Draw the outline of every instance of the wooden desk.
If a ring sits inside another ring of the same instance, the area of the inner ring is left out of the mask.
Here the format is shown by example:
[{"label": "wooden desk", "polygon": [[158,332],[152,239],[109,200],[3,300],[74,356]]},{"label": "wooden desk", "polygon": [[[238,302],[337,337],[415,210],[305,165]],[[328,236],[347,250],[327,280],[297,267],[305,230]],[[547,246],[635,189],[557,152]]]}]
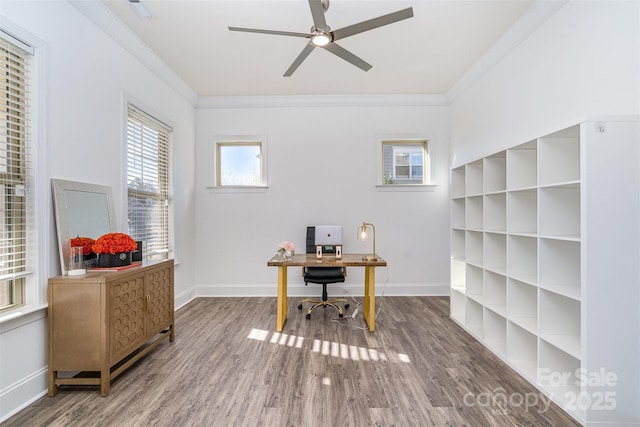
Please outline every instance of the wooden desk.
[{"label": "wooden desk", "polygon": [[277,308],[276,331],[281,332],[286,321],[287,309],[287,267],[293,266],[308,267],[365,267],[364,292],[364,317],[370,331],[375,332],[375,267],[382,267],[387,265],[386,261],[378,257],[377,261],[369,261],[363,260],[364,254],[343,254],[341,259],[336,259],[335,256],[323,256],[322,259],[317,259],[315,254],[305,254],[295,255],[291,260],[285,261],[281,259],[280,255],[275,254],[268,262],[268,266],[274,266],[278,267],[278,285]]}]

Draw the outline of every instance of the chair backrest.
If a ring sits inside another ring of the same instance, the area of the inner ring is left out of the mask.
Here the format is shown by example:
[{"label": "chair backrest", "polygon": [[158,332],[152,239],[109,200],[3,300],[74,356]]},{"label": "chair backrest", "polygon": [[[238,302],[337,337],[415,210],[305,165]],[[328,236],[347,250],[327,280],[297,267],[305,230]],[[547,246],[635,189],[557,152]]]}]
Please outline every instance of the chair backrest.
[{"label": "chair backrest", "polygon": [[[309,282],[314,283],[337,283],[345,281],[345,275],[343,267],[304,267],[304,277],[305,283]],[[306,252],[307,254],[316,252],[315,239],[315,226],[308,226],[306,234]]]},{"label": "chair backrest", "polygon": [[315,253],[316,250],[315,245],[315,226],[309,226],[307,227],[306,238],[306,254]]}]

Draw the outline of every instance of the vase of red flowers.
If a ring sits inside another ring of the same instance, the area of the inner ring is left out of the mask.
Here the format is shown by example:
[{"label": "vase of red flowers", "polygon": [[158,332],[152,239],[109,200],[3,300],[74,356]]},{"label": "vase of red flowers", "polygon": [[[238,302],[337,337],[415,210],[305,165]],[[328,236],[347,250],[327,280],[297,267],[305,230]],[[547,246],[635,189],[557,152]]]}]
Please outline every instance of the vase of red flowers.
[{"label": "vase of red flowers", "polygon": [[132,253],[137,247],[135,240],[128,235],[123,233],[109,233],[98,238],[92,246],[92,250],[98,255],[98,268],[118,267],[130,265],[132,260]]},{"label": "vase of red flowers", "polygon": [[70,239],[70,247],[82,247],[83,259],[88,260],[96,258],[96,253],[92,251],[92,247],[95,242],[95,240],[91,238],[87,237],[82,237],[78,236]]}]

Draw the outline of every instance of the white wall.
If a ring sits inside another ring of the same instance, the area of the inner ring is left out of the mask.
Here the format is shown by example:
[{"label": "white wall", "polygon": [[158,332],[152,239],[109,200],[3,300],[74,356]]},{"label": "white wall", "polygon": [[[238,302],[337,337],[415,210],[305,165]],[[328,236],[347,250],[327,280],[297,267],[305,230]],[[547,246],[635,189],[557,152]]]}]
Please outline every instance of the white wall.
[{"label": "white wall", "polygon": [[[196,111],[196,221],[198,228],[196,247],[198,293],[208,295],[276,295],[277,270],[266,265],[279,242],[290,239],[304,253],[306,225],[341,224],[344,228],[344,252],[369,252],[372,244],[356,240],[356,228],[365,220],[375,224],[377,253],[389,262],[387,294],[443,294],[448,286],[448,108],[441,105],[396,106],[392,98],[380,103],[370,103],[370,98],[336,98],[335,106],[320,98],[303,97],[287,100],[266,98],[262,105],[236,107],[233,103],[212,108],[202,107]],[[205,188],[209,181],[210,147],[215,135],[268,135],[268,191],[261,193],[221,193]],[[426,135],[435,158],[435,179],[439,185],[431,192],[384,192],[376,190],[376,135],[389,133]],[[349,269],[346,285],[353,295],[362,295],[363,274],[360,268]],[[305,289],[300,275],[292,271],[289,275],[289,295],[300,295],[305,292],[317,293],[318,289]],[[379,294],[388,274],[380,268],[377,274]]]},{"label": "white wall", "polygon": [[570,1],[506,57],[451,103],[451,140],[452,164],[458,165],[564,127],[592,115],[620,115],[640,113],[640,3],[636,1]]},{"label": "white wall", "polygon": [[[136,99],[142,108],[147,107],[174,126],[176,237],[177,256],[180,263],[175,270],[176,298],[192,287],[194,279],[193,249],[194,223],[194,177],[193,170],[195,113],[192,104],[164,83],[66,1],[12,1],[2,0],[2,18],[45,43],[44,92],[39,107],[44,116],[44,128],[40,130],[48,151],[48,159],[43,159],[38,169],[47,175],[44,179],[47,193],[50,177],[112,186],[119,229],[126,224],[126,184],[124,176],[123,132],[126,97]],[[9,321],[2,324],[0,330],[0,420],[46,391],[47,335],[46,319],[43,312],[24,321]],[[49,227],[48,246],[45,273],[48,277],[41,277],[39,286],[46,303],[46,279],[60,273],[51,197],[47,195],[38,219],[40,227]]]}]

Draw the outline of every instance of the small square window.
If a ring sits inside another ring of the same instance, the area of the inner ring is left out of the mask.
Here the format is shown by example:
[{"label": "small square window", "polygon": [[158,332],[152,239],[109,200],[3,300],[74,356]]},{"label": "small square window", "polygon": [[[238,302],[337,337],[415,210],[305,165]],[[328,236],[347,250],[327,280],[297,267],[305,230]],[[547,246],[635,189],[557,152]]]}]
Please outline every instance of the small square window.
[{"label": "small square window", "polygon": [[421,185],[428,184],[427,176],[424,172],[427,171],[427,141],[423,140],[416,141],[410,140],[402,140],[388,141],[382,141],[382,185]]},{"label": "small square window", "polygon": [[213,176],[213,187],[222,188],[226,187],[231,188],[247,188],[264,187],[266,183],[265,165],[264,162],[266,145],[263,140],[219,140],[214,142],[214,166],[215,172]]}]

